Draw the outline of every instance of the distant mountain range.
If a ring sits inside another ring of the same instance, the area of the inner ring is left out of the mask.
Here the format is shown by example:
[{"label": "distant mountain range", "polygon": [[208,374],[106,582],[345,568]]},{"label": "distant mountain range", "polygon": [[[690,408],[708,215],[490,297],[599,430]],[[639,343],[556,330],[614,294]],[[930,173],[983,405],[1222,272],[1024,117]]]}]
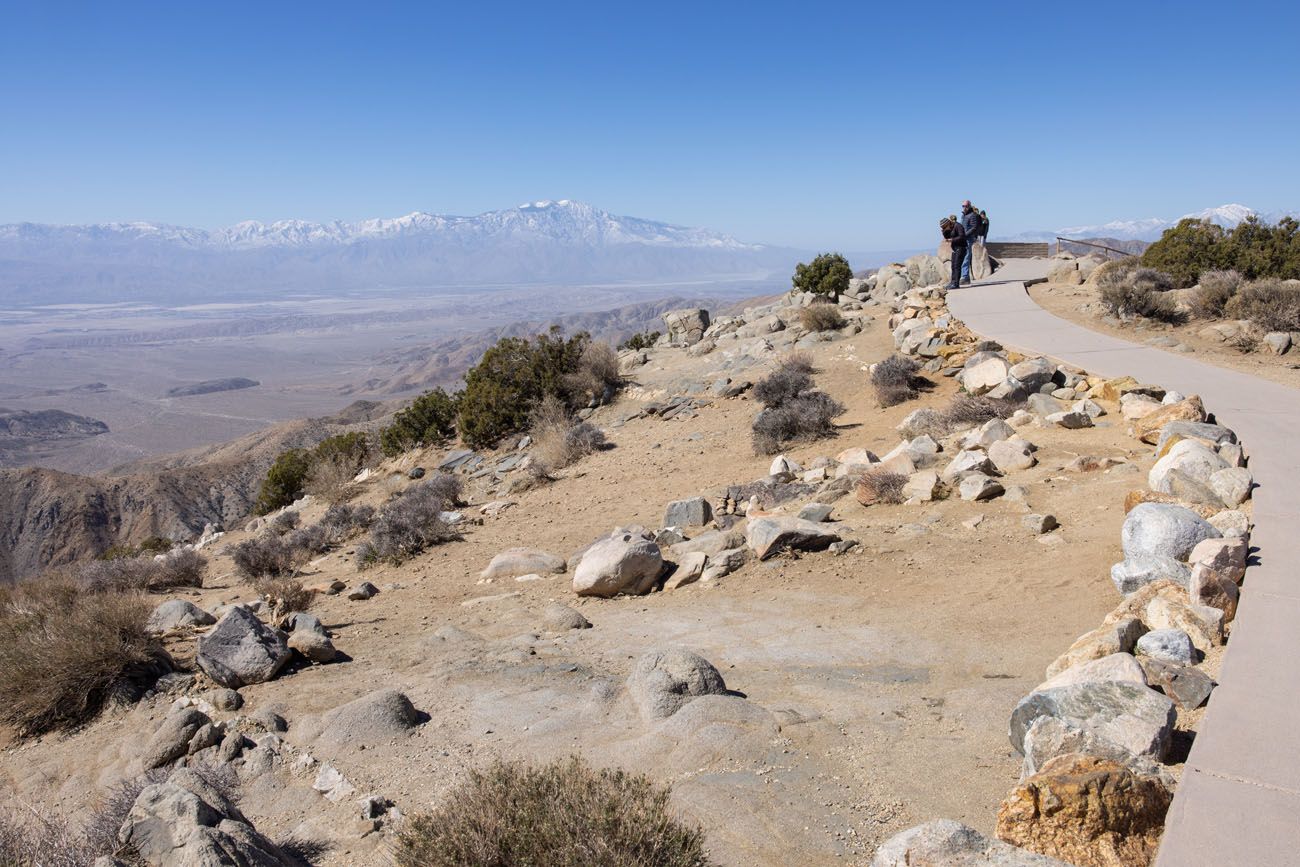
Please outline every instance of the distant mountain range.
[{"label": "distant mountain range", "polygon": [[267,224],[251,221],[214,231],[152,223],[117,223],[77,226],[20,223],[0,226],[0,302],[23,304],[144,300],[173,302],[264,295],[268,290],[310,292],[418,289],[500,283],[658,282],[762,275],[791,268],[799,252],[765,245],[744,243],[722,233],[613,214],[577,201],[541,201],[470,217],[415,213],[391,219],[322,223],[287,220]]},{"label": "distant mountain range", "polygon": [[1285,216],[1299,216],[1299,211],[1260,212],[1241,204],[1228,204],[1193,213],[1174,219],[1151,218],[1132,220],[1119,220],[1097,225],[1070,226],[1051,231],[1038,231],[1025,233],[1006,240],[1022,240],[1026,241],[1051,240],[1058,236],[1077,239],[1107,238],[1123,240],[1152,241],[1158,240],[1165,230],[1174,226],[1182,219],[1193,218],[1207,220],[1231,229],[1250,216],[1256,216],[1266,222],[1275,222]]}]

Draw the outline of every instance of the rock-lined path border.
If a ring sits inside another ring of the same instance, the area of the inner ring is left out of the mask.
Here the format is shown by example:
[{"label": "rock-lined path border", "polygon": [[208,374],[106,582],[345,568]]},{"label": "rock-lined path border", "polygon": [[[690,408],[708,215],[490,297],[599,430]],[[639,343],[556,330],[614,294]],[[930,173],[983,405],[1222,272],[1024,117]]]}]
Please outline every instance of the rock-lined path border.
[{"label": "rock-lined path border", "polygon": [[1008,260],[992,279],[948,294],[949,309],[972,330],[1021,351],[1044,355],[1110,377],[1129,375],[1189,394],[1200,394],[1208,410],[1238,434],[1250,457],[1250,467],[1259,486],[1253,495],[1252,549],[1257,549],[1258,563],[1248,571],[1218,687],[1212,697],[1167,818],[1157,867],[1300,864],[1300,390],[1094,332],[1049,314],[1028,296],[1025,282],[1045,278],[1051,260]]}]

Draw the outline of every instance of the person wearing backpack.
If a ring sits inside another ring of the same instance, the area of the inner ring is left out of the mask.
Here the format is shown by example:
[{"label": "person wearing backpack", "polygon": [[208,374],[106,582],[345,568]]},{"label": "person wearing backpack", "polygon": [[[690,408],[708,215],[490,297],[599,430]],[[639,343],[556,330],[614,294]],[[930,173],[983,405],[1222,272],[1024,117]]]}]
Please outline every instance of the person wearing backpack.
[{"label": "person wearing backpack", "polygon": [[940,226],[943,238],[951,244],[951,274],[950,281],[944,288],[949,290],[958,288],[962,271],[962,264],[966,257],[968,249],[966,234],[962,224],[958,222],[955,215],[950,215],[940,220]]},{"label": "person wearing backpack", "polygon": [[974,243],[979,240],[979,233],[981,222],[979,214],[973,207],[969,199],[963,202],[961,224],[966,240],[965,250],[960,272],[960,285],[968,285],[971,281],[971,271]]}]

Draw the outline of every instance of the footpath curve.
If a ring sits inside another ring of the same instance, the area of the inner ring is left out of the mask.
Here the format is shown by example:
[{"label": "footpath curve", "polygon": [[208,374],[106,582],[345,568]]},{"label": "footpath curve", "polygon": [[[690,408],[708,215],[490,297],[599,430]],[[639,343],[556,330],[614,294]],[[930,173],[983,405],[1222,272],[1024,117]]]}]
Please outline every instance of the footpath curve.
[{"label": "footpath curve", "polygon": [[991,279],[948,293],[949,310],[974,331],[1014,349],[1044,355],[1107,377],[1129,376],[1202,398],[1207,409],[1223,424],[1236,431],[1249,456],[1249,466],[1259,487],[1253,492],[1252,564],[1248,569],[1221,674],[1189,756],[1167,820],[1156,867],[1300,865],[1300,390],[1094,332],[1049,314],[1029,297],[1024,281],[1045,278],[1048,260],[1008,260]]}]

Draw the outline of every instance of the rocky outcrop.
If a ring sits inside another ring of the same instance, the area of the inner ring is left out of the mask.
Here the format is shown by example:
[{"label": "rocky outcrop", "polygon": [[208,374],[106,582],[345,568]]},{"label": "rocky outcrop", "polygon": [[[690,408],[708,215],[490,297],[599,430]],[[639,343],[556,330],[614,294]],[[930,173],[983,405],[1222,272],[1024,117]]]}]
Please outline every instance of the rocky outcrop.
[{"label": "rocky outcrop", "polygon": [[628,691],[645,719],[658,719],[670,716],[696,697],[707,695],[721,695],[726,693],[725,681],[715,667],[699,655],[682,649],[667,649],[648,652],[638,660],[627,681]]},{"label": "rocky outcrop", "polygon": [[934,820],[897,834],[878,847],[869,867],[1070,867],[1066,863],[1053,858],[1024,850],[998,840],[989,839],[973,829],[952,820]]}]

